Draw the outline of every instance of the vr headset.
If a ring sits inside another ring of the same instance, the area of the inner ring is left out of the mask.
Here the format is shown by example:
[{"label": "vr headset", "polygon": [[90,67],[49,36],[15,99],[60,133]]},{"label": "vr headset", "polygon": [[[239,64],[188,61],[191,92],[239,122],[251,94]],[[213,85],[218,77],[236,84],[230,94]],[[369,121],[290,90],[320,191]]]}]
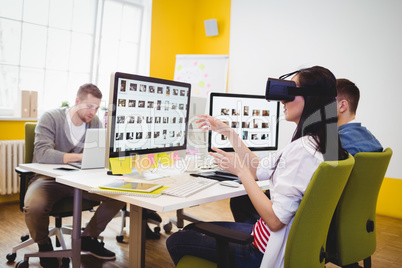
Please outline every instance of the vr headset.
[{"label": "vr headset", "polygon": [[327,89],[310,87],[296,87],[295,81],[287,80],[283,79],[293,74],[298,73],[298,71],[292,73],[281,76],[279,79],[269,78],[268,79],[266,87],[266,92],[265,96],[266,100],[271,101],[271,100],[278,101],[290,102],[294,100],[295,96],[319,96],[323,97],[336,96],[336,90],[333,91],[335,92],[331,92]]}]

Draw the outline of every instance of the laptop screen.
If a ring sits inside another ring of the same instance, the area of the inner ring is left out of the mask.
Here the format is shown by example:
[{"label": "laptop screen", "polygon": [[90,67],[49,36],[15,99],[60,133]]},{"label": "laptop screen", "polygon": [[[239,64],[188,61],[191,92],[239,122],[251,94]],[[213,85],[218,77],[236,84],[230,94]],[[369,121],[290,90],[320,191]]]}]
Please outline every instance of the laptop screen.
[{"label": "laptop screen", "polygon": [[104,167],[106,148],[106,129],[92,128],[87,129],[85,139],[83,154],[82,163],[70,163],[74,166],[83,169],[100,168]]}]

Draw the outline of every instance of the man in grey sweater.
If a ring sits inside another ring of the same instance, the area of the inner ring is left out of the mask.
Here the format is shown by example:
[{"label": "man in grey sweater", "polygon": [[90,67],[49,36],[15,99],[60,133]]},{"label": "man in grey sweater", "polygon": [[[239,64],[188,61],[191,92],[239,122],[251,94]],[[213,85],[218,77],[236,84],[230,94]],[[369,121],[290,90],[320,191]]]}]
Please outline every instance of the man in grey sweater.
[{"label": "man in grey sweater", "polygon": [[[91,128],[101,128],[102,124],[96,114],[101,102],[102,93],[94,84],[83,84],[78,91],[74,106],[70,109],[64,108],[55,109],[44,113],[39,120],[35,132],[34,153],[33,162],[37,163],[58,164],[66,164],[70,162],[78,162],[82,160],[82,155],[86,129]],[[73,195],[74,188],[57,183],[54,179],[37,173],[30,183],[24,201],[25,220],[32,238],[39,245],[39,251],[52,251],[53,247],[48,236],[49,213],[56,202],[65,197]],[[97,239],[100,233],[104,230],[111,219],[124,207],[125,203],[94,194],[84,192],[83,197],[91,200],[102,201],[82,234],[82,250],[102,259],[115,259],[115,254],[104,247]],[[40,264],[44,267],[58,267],[58,258],[40,258]]]}]

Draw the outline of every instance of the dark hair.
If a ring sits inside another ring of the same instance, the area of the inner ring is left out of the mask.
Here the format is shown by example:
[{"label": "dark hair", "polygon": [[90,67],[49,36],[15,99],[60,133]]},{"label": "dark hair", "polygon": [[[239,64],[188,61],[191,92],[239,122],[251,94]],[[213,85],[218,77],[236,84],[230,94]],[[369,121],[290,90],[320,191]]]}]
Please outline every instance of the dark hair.
[{"label": "dark hair", "polygon": [[347,100],[349,104],[350,109],[353,114],[356,114],[357,109],[360,97],[360,92],[358,88],[354,83],[347,79],[337,79],[336,81],[337,95],[338,93],[337,100],[339,101],[343,99]]},{"label": "dark hair", "polygon": [[81,86],[80,87],[77,93],[77,97],[82,100],[82,99],[86,98],[88,94],[90,94],[99,99],[102,99],[102,94],[98,87],[96,85],[89,83],[88,83]]},{"label": "dark hair", "polygon": [[305,104],[300,119],[293,136],[292,141],[300,138],[304,136],[310,136],[316,141],[317,145],[316,150],[322,153],[326,161],[347,159],[347,152],[343,149],[339,140],[337,128],[337,110],[335,97],[336,87],[336,79],[332,72],[325,68],[320,66],[313,66],[313,67],[302,69],[295,74],[298,78],[300,87],[319,88],[317,89],[328,91],[330,96],[304,96]]}]

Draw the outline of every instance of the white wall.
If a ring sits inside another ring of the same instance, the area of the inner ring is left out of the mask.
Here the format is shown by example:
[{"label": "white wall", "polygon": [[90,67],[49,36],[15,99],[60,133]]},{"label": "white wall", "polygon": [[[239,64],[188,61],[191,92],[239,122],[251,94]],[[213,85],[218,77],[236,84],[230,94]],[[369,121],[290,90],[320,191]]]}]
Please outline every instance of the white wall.
[{"label": "white wall", "polygon": [[[231,13],[229,76],[229,92],[243,92],[264,94],[267,77],[276,77],[303,67],[319,65],[329,68],[338,78],[347,78],[356,83],[362,93],[356,119],[360,121],[380,140],[384,148],[391,147],[394,152],[386,177],[402,179],[402,144],[401,140],[402,90],[402,81],[399,77],[402,73],[402,0],[340,0],[336,1],[316,0],[293,1],[289,0],[232,0]],[[281,120],[279,147],[281,148],[289,142],[294,128],[291,124]]]}]

